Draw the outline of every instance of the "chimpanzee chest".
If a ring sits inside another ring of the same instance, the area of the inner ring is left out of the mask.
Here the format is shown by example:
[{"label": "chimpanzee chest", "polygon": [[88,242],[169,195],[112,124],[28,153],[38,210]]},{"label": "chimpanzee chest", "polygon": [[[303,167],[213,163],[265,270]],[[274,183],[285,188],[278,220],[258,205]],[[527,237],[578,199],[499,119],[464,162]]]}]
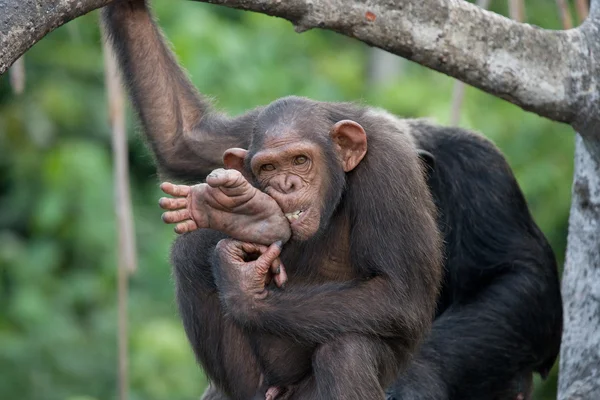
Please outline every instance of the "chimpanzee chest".
[{"label": "chimpanzee chest", "polygon": [[355,269],[351,266],[350,249],[350,229],[349,224],[346,218],[340,218],[336,223],[336,235],[332,235],[321,253],[323,255],[319,262],[318,275],[322,282],[331,281],[348,281],[357,277]]},{"label": "chimpanzee chest", "polygon": [[[257,331],[250,338],[252,344],[267,385],[272,386],[287,386],[296,384],[311,373],[312,366],[312,358],[318,344],[310,345],[302,345],[289,338],[265,334]],[[356,271],[351,265],[349,247],[349,232],[346,224],[342,223],[337,230],[339,234],[328,240],[322,251],[314,252],[320,256],[314,257],[310,261],[302,260],[296,268],[301,268],[305,262],[316,263],[311,267],[317,267],[317,275],[297,273],[290,277],[287,284],[290,288],[295,285],[311,285],[331,281],[340,282],[349,281],[357,277]]]}]

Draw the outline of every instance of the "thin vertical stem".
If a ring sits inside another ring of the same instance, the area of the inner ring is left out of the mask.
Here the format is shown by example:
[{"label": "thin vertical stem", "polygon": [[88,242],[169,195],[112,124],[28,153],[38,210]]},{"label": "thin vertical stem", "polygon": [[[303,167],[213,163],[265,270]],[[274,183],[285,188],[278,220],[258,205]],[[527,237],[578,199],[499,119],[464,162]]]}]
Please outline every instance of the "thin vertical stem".
[{"label": "thin vertical stem", "polygon": [[582,23],[587,17],[589,13],[589,5],[587,0],[575,0],[576,10],[578,18],[579,23]]},{"label": "thin vertical stem", "polygon": [[524,0],[509,0],[509,14],[510,18],[518,22],[524,22],[526,19],[526,12],[524,2]]},{"label": "thin vertical stem", "polygon": [[115,209],[117,218],[118,232],[117,298],[118,306],[118,330],[117,334],[118,348],[118,391],[120,400],[128,400],[128,309],[127,304],[128,296],[128,275],[136,270],[137,261],[131,202],[128,168],[128,153],[125,120],[125,97],[119,77],[117,64],[112,49],[104,39],[103,43],[110,126],[112,130],[112,141],[114,165],[115,197]]},{"label": "thin vertical stem", "polygon": [[14,93],[18,95],[22,94],[24,92],[26,79],[24,56],[22,56],[16,60],[9,70],[9,75],[10,83]]},{"label": "thin vertical stem", "polygon": [[557,5],[562,22],[563,27],[565,30],[573,28],[572,17],[567,3],[566,0],[556,0]]}]

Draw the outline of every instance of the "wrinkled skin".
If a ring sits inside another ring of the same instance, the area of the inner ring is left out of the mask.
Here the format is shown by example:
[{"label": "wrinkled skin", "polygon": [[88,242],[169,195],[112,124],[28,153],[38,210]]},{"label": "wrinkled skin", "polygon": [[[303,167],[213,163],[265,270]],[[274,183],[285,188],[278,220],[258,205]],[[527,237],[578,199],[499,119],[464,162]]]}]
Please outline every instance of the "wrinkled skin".
[{"label": "wrinkled skin", "polygon": [[161,185],[162,191],[176,198],[160,198],[159,205],[166,210],[162,218],[165,223],[176,224],[175,231],[180,234],[203,228],[216,230],[241,241],[265,245],[270,245],[278,241],[287,242],[291,236],[290,225],[277,203],[271,197],[252,186],[238,171],[234,170],[217,169],[207,176],[206,184],[198,184],[193,186],[181,185],[176,185],[166,182]]},{"label": "wrinkled skin", "polygon": [[[326,189],[326,180],[324,174],[318,173],[326,167],[322,161],[324,157],[317,146],[296,136],[291,135],[284,138],[267,138],[263,146],[269,150],[258,151],[251,160],[252,173],[265,193],[274,199],[289,219],[294,240],[306,240],[310,238],[318,231],[321,217],[321,211],[324,207],[322,194]],[[244,161],[238,160],[237,164],[241,165]]]},{"label": "wrinkled skin", "polygon": [[227,280],[239,285],[238,291],[254,299],[262,299],[266,297],[267,293],[267,286],[269,282],[269,274],[272,270],[272,265],[277,262],[279,256],[281,251],[282,242],[277,242],[268,247],[266,246],[243,242],[232,239],[223,239],[217,244],[216,251],[221,266],[223,267],[221,273],[227,275]]}]

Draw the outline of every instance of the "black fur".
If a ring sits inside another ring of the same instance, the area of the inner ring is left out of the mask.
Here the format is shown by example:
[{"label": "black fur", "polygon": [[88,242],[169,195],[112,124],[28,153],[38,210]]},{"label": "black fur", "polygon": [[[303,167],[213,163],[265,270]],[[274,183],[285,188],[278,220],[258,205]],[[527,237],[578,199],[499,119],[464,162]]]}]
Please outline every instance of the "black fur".
[{"label": "black fur", "polygon": [[446,259],[444,282],[432,331],[408,371],[402,375],[389,392],[394,399],[461,399],[515,399],[518,390],[529,380],[528,376],[535,370],[545,377],[554,363],[559,351],[562,329],[562,305],[555,257],[546,239],[531,217],[525,200],[505,159],[493,144],[477,135],[461,129],[440,127],[417,121],[413,126],[419,147],[434,155],[435,165],[429,179],[429,185],[439,212],[439,226],[444,235]]}]

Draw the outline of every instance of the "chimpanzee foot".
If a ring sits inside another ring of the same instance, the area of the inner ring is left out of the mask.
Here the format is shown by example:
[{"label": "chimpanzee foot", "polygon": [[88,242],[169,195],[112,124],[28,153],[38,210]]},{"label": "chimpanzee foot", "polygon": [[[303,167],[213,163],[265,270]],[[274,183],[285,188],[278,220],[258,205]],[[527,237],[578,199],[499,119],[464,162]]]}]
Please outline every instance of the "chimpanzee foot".
[{"label": "chimpanzee foot", "polygon": [[166,182],[160,185],[162,190],[175,198],[161,198],[159,203],[162,208],[168,211],[162,215],[163,222],[176,224],[175,231],[180,234],[201,228],[207,228],[216,230],[226,234],[235,239],[246,242],[268,245],[280,240],[284,243],[288,241],[291,235],[289,222],[276,202],[269,196],[251,185],[238,170],[217,169],[207,176],[206,183],[192,186],[182,185],[176,185]]}]

